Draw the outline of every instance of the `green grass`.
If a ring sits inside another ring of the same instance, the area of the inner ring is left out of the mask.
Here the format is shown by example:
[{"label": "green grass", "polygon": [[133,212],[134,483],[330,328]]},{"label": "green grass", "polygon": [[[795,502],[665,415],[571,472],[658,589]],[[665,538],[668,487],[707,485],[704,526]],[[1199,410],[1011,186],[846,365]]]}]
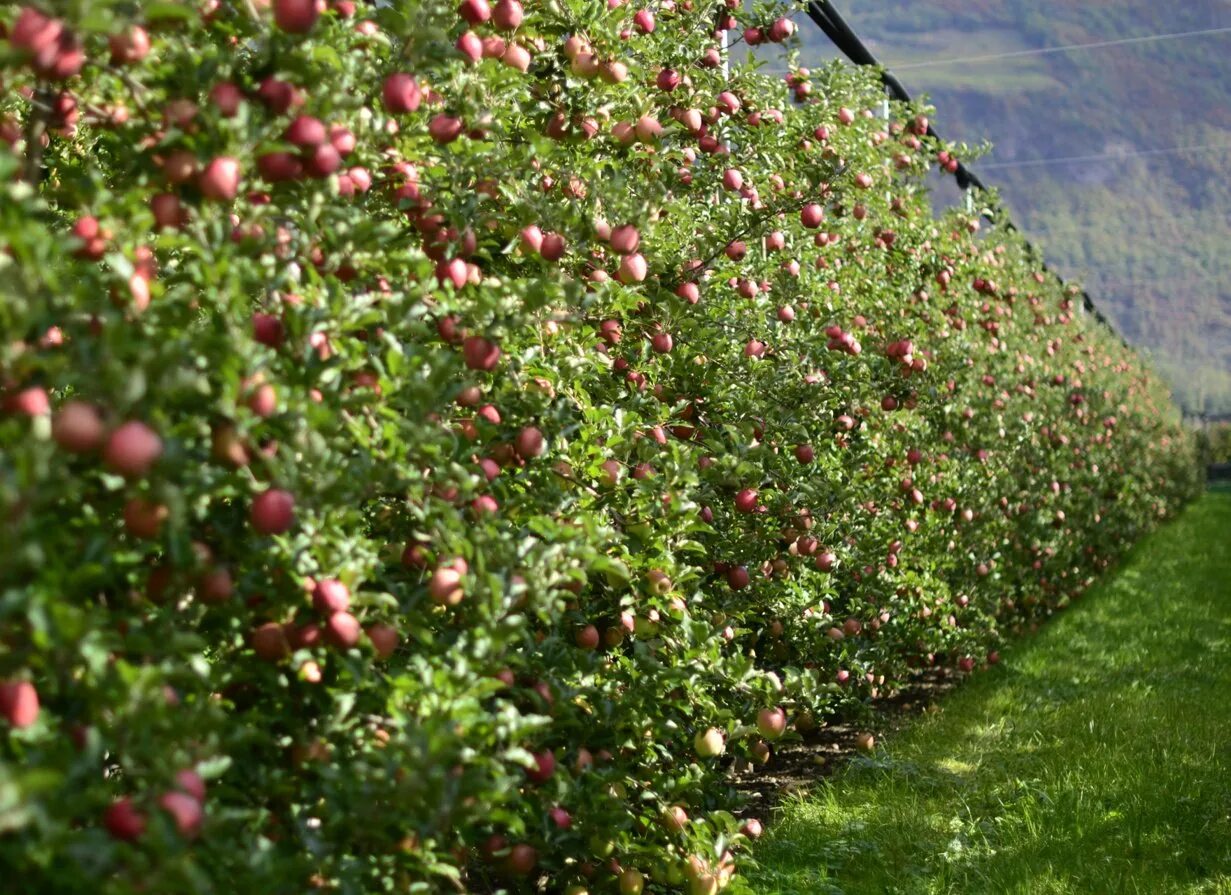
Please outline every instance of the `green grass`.
[{"label": "green grass", "polygon": [[1210,493],[1174,523],[1146,539],[1119,570],[1033,637],[1010,645],[999,668],[977,676],[872,756],[855,760],[810,795],[785,804],[753,856],[758,862],[733,889],[741,895],[935,893],[1107,893],[1111,895],[1231,892],[1231,493]]}]

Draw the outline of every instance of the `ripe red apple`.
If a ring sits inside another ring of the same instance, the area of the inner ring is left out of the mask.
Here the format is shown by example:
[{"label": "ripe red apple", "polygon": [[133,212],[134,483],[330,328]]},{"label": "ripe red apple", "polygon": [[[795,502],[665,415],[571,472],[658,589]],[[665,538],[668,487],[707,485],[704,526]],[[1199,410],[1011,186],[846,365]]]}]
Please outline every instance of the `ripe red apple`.
[{"label": "ripe red apple", "polygon": [[514,447],[518,456],[525,460],[536,458],[543,453],[545,446],[544,436],[540,430],[532,426],[527,426],[520,431],[515,440]]},{"label": "ripe red apple", "polygon": [[463,0],[458,8],[458,14],[471,25],[478,25],[488,21],[491,17],[492,13],[488,0]]},{"label": "ripe red apple", "polygon": [[763,827],[760,821],[755,818],[750,818],[743,823],[740,828],[741,833],[751,839],[759,839],[763,832]]},{"label": "ripe red apple", "polygon": [[545,260],[553,262],[559,261],[564,255],[567,249],[567,244],[564,237],[555,233],[545,233],[542,237],[540,245],[539,253]]},{"label": "ripe red apple", "polygon": [[261,660],[274,662],[279,661],[290,655],[290,646],[283,625],[273,622],[269,622],[258,626],[251,634],[251,645],[254,652]]},{"label": "ripe red apple", "polygon": [[794,450],[794,454],[798,462],[802,464],[808,464],[814,461],[815,457],[815,452],[812,446],[808,444],[798,444]]},{"label": "ripe red apple", "polygon": [[523,843],[512,846],[504,862],[507,872],[516,876],[528,876],[534,869],[537,864],[537,852],[532,846]]},{"label": "ripe red apple", "polygon": [[186,215],[178,196],[171,193],[159,193],[150,198],[151,211],[154,217],[156,227],[160,229],[177,229],[185,223]]},{"label": "ripe red apple", "polygon": [[576,632],[574,640],[577,646],[582,649],[589,650],[593,650],[597,648],[600,640],[599,632],[596,626],[592,624],[588,624]]},{"label": "ripe red apple", "polygon": [[440,565],[434,572],[429,582],[428,588],[431,599],[438,604],[450,606],[457,605],[464,598],[463,582],[468,569],[468,564],[465,559],[459,557],[448,563]]},{"label": "ripe red apple", "polygon": [[311,30],[323,10],[323,0],[273,0],[274,21],[281,30],[294,34],[304,34]]},{"label": "ripe red apple", "polygon": [[383,82],[382,91],[382,99],[385,109],[392,114],[413,113],[418,109],[422,101],[422,93],[414,77],[407,73],[399,72],[388,75]]},{"label": "ripe red apple", "polygon": [[206,794],[206,787],[204,781],[194,769],[184,769],[177,772],[175,776],[176,784],[180,790],[194,798],[199,802],[204,802]]},{"label": "ripe red apple", "polygon": [[645,258],[639,253],[627,254],[622,258],[617,271],[616,278],[619,282],[628,285],[645,281],[648,271],[648,266]]},{"label": "ripe red apple", "polygon": [[455,48],[467,59],[471,62],[477,62],[483,57],[483,46],[481,38],[472,31],[467,30],[460,35],[455,44]]},{"label": "ripe red apple", "polygon": [[365,630],[369,640],[372,644],[374,650],[379,658],[384,659],[388,658],[396,651],[399,641],[397,629],[391,625],[381,624],[375,624],[370,626]]},{"label": "ripe red apple", "polygon": [[501,356],[501,350],[495,342],[479,336],[468,336],[463,341],[463,357],[467,367],[474,370],[489,371],[495,368]]},{"label": "ripe red apple", "polygon": [[348,610],[350,605],[350,593],[346,585],[336,579],[324,579],[316,582],[312,596],[313,607],[319,613],[327,615]]},{"label": "ripe red apple", "polygon": [[161,438],[150,428],[143,423],[136,421],[131,421],[121,425],[110,435],[104,447],[102,457],[104,465],[114,472],[129,478],[135,478],[145,475],[162,455],[163,447]]},{"label": "ripe red apple", "polygon": [[548,810],[549,819],[558,829],[565,830],[570,829],[572,825],[572,818],[567,810],[559,806],[554,806]]},{"label": "ripe red apple", "polygon": [[141,61],[148,54],[150,47],[150,42],[148,34],[142,26],[134,25],[122,32],[109,37],[108,42],[112,65],[129,65]]},{"label": "ripe red apple", "polygon": [[28,727],[34,724],[40,714],[40,704],[36,688],[29,681],[0,681],[0,713],[12,727],[20,729]]},{"label": "ripe red apple", "polygon": [[257,312],[252,315],[252,323],[253,337],[259,343],[274,348],[280,348],[285,338],[285,328],[281,320],[275,315]]},{"label": "ripe red apple", "polygon": [[614,228],[611,232],[609,241],[613,251],[623,255],[627,255],[636,252],[640,243],[640,235],[637,228],[631,224],[626,224]]},{"label": "ripe red apple", "polygon": [[259,494],[254,500],[251,507],[250,516],[253,527],[261,534],[273,535],[283,533],[290,529],[294,521],[295,502],[293,495],[284,490],[271,488]]},{"label": "ripe red apple", "polygon": [[659,332],[651,336],[651,346],[654,352],[661,354],[667,354],[671,352],[673,348],[673,337],[668,333]]},{"label": "ripe red apple", "polygon": [[126,531],[135,538],[146,539],[158,539],[163,524],[169,516],[168,508],[164,505],[137,497],[127,501],[123,510],[123,517]]},{"label": "ripe red apple", "polygon": [[198,186],[203,196],[210,199],[227,202],[233,201],[238,193],[241,177],[240,162],[235,158],[223,156],[212,159],[206,166],[198,177]]},{"label": "ripe red apple", "polygon": [[186,838],[195,838],[199,833],[204,814],[200,802],[191,795],[183,792],[169,792],[163,794],[159,799],[159,805],[171,815],[180,834]]},{"label": "ripe red apple", "polygon": [[243,94],[238,86],[230,82],[221,82],[211,89],[209,95],[210,100],[217,109],[220,116],[224,118],[234,117],[238,112],[243,100]]},{"label": "ripe red apple", "polygon": [[556,760],[554,754],[548,749],[534,754],[535,766],[527,770],[527,776],[534,782],[540,784],[547,782],[554,774],[556,767]]},{"label": "ripe red apple", "polygon": [[786,715],[781,707],[762,709],[758,712],[756,726],[759,733],[766,739],[775,740],[781,737],[785,731],[787,723]]},{"label": "ripe red apple", "polygon": [[524,18],[524,9],[519,0],[499,0],[492,11],[492,23],[498,30],[511,31],[516,30],[521,24]]},{"label": "ripe red apple", "polygon": [[743,489],[735,496],[735,505],[738,512],[743,513],[752,513],[756,510],[758,499],[758,491],[754,489]]},{"label": "ripe red apple", "polygon": [[429,136],[436,142],[443,145],[454,142],[463,132],[465,126],[461,118],[444,113],[439,113],[429,121],[428,128]]},{"label": "ripe red apple", "polygon": [[50,413],[50,401],[46,390],[36,386],[23,389],[5,399],[4,404],[4,410],[19,415],[31,417],[45,416]]},{"label": "ripe red apple", "polygon": [[328,132],[325,124],[315,117],[304,115],[298,115],[288,126],[284,134],[284,140],[302,149],[312,148],[323,144],[328,138]]},{"label": "ripe red apple", "polygon": [[519,234],[521,245],[524,250],[535,254],[540,253],[544,237],[542,230],[536,225],[531,224],[522,228]]},{"label": "ripe red apple", "polygon": [[63,405],[55,415],[52,422],[52,437],[61,448],[72,453],[85,454],[97,450],[105,438],[105,430],[101,416],[96,408],[87,402],[76,400],[70,400]]},{"label": "ripe red apple", "polygon": [[304,166],[300,158],[288,152],[273,152],[260,155],[257,159],[257,166],[258,172],[263,178],[271,183],[277,183],[296,180],[303,176]]},{"label": "ripe red apple", "polygon": [[355,646],[359,641],[361,633],[361,627],[357,619],[348,612],[340,611],[329,616],[324,629],[324,636],[327,642],[338,649],[348,649]]},{"label": "ripe red apple", "polygon": [[750,577],[747,568],[743,566],[733,566],[727,572],[727,578],[729,586],[734,590],[739,590],[749,585]]},{"label": "ripe red apple", "polygon": [[144,834],[146,827],[146,818],[134,805],[130,798],[124,797],[113,803],[106,810],[103,817],[104,826],[112,837],[124,841],[136,841]]},{"label": "ripe red apple", "polygon": [[815,229],[819,227],[823,221],[824,217],[823,207],[815,203],[811,203],[803,207],[800,214],[801,222],[804,227]]}]

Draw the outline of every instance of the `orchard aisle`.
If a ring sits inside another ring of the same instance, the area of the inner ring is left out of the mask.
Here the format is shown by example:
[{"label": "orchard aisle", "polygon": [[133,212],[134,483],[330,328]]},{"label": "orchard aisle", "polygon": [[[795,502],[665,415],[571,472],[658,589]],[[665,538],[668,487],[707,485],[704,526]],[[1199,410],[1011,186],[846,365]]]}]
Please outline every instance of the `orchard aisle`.
[{"label": "orchard aisle", "polygon": [[1231,493],[1209,493],[1178,520],[1141,543],[1120,570],[1031,639],[1005,650],[1003,663],[943,700],[941,711],[920,721],[872,757],[858,759],[807,799],[788,803],[754,856],[762,866],[749,869],[737,892],[764,895],[843,893],[1118,893],[1231,893]]}]

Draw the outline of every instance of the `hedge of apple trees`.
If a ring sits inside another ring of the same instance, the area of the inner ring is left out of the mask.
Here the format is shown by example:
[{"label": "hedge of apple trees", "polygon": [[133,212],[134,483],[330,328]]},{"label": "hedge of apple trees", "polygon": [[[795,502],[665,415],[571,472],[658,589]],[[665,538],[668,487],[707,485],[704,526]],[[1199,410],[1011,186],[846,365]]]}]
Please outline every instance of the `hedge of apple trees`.
[{"label": "hedge of apple trees", "polygon": [[0,9],[0,246],[0,866],[24,893],[206,893],[520,891],[714,893],[727,883],[751,832],[731,815],[730,770],[774,761],[774,745],[884,696],[925,665],[970,670],[993,660],[999,635],[1033,625],[1074,598],[1141,534],[1177,510],[1197,487],[1192,448],[1167,395],[1138,357],[1093,322],[1015,237],[959,210],[934,218],[922,178],[962,150],[926,138],[926,110],[894,106],[886,121],[875,77],[838,66],[778,79],[722,64],[718,26],[737,44],[791,40],[785,6],[714,7],[691,0],[436,0],[153,3],[69,1]]}]

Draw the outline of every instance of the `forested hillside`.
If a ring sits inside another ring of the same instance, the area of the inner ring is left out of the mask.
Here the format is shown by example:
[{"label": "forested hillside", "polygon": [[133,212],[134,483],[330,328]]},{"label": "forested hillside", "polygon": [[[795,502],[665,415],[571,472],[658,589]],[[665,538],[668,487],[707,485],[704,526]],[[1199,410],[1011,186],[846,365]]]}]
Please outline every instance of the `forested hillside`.
[{"label": "forested hillside", "polygon": [[[1016,220],[1063,275],[1082,281],[1127,339],[1150,350],[1187,410],[1231,410],[1231,189],[1227,181],[1231,143],[1231,32],[1061,53],[965,62],[931,63],[1024,50],[1231,26],[1231,3],[1217,0],[1164,4],[1135,0],[1095,3],[1066,0],[1045,4],[1019,0],[937,0],[924,4],[890,0],[848,0],[837,7],[915,96],[928,95],[943,114],[945,137],[994,145],[990,154],[973,167],[987,183],[999,186]],[[827,38],[800,15],[803,66],[834,55]],[[1134,153],[1179,147],[1201,148],[1141,156]],[[1080,156],[1082,161],[1043,162]]]}]

